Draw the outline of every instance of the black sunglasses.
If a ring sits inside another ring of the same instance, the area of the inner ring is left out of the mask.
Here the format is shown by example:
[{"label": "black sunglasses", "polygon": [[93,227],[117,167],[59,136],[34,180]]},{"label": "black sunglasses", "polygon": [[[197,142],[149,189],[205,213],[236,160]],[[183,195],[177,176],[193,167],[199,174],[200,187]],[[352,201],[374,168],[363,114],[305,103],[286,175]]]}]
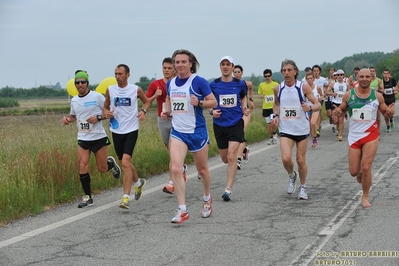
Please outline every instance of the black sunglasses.
[{"label": "black sunglasses", "polygon": [[267,78],[271,77],[271,75],[266,75],[263,77]]},{"label": "black sunglasses", "polygon": [[79,83],[83,84],[87,84],[87,81],[85,80],[81,80],[79,81],[75,81],[75,85],[78,85]]}]

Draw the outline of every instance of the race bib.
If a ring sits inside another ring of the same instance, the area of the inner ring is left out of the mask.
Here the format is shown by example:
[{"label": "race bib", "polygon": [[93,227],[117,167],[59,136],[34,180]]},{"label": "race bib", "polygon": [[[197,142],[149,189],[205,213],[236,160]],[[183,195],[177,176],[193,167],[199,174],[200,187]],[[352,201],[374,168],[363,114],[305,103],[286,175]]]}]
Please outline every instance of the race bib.
[{"label": "race bib", "polygon": [[85,120],[78,119],[77,122],[78,131],[83,133],[87,133],[92,131],[93,129],[93,124],[90,123]]},{"label": "race bib", "polygon": [[346,92],[338,92],[337,98],[340,99],[342,99],[345,93]]},{"label": "race bib", "polygon": [[353,109],[352,115],[352,119],[357,122],[370,122],[371,120],[371,109]]},{"label": "race bib", "polygon": [[283,110],[282,115],[281,113],[283,119],[299,119],[300,117],[300,111],[299,113],[300,107],[283,107],[282,110]]},{"label": "race bib", "polygon": [[172,98],[171,101],[172,114],[178,114],[187,113],[188,111],[188,102],[186,98]]},{"label": "race bib", "polygon": [[265,103],[269,103],[274,102],[274,95],[265,95],[264,99]]},{"label": "race bib", "polygon": [[228,95],[220,95],[219,98],[219,103],[220,107],[223,107],[228,108],[237,106],[237,95],[235,94],[232,94]]},{"label": "race bib", "polygon": [[388,88],[384,89],[384,94],[389,95],[393,94],[393,88]]}]

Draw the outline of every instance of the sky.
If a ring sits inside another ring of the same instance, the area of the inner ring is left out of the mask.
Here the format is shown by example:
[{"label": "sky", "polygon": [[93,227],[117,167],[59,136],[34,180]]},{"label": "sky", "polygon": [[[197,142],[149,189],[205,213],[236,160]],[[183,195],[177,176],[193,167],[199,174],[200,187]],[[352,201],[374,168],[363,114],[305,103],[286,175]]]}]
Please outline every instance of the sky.
[{"label": "sky", "polygon": [[399,0],[251,0],[200,0],[192,1],[170,0],[113,0],[0,0],[0,87],[29,88],[59,83],[65,88],[68,80],[73,78],[77,68],[88,71],[91,84],[98,84],[105,78],[113,76],[116,65],[123,63],[129,65],[131,72],[130,83],[134,83],[144,76],[158,79],[162,77],[162,60],[178,49],[187,49],[196,56],[200,64],[197,74],[208,79],[220,77],[219,60],[226,55],[232,56],[236,64],[243,65],[244,76],[261,75],[264,69],[269,68],[274,72],[278,72],[284,59],[293,59],[300,69],[325,62],[333,63],[347,56],[365,52],[392,52],[399,48],[399,36],[397,29],[399,18]]}]

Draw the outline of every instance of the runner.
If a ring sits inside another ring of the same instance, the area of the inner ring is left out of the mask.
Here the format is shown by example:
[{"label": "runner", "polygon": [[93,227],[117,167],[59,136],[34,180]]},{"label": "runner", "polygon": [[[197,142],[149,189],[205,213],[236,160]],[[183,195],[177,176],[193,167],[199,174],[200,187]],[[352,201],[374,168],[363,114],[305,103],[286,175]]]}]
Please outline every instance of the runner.
[{"label": "runner", "polygon": [[[396,85],[396,80],[392,78],[389,70],[388,69],[384,69],[383,74],[383,82],[384,90],[382,91],[385,104],[388,106],[395,103],[396,99],[395,98],[396,89],[395,88],[397,84]],[[394,123],[393,117],[390,118],[384,117],[385,121],[387,127],[386,132],[391,132],[391,131],[395,124]]]},{"label": "runner", "polygon": [[[327,85],[327,79],[324,77],[320,76],[322,69],[319,65],[315,65],[312,67],[312,71],[314,76],[314,84],[319,87],[322,88],[323,88],[326,83]],[[317,125],[317,137],[320,137],[321,132],[321,128],[320,125],[322,120],[322,116],[320,115],[318,116]],[[321,104],[322,107],[324,103],[323,100],[324,99],[319,99],[319,101]]]},{"label": "runner", "polygon": [[[246,141],[244,137],[244,142],[241,143],[237,153],[237,169],[241,171],[241,162],[247,163],[249,159],[249,154],[250,150],[248,146],[246,146]],[[246,84],[248,92],[249,99],[248,104],[248,108],[250,108],[250,111],[253,111],[255,106],[254,107],[253,96],[253,85],[251,81],[246,81],[244,80]],[[243,73],[243,69],[241,65],[235,65],[234,67],[233,74],[234,78],[241,80],[242,80]],[[250,115],[243,115],[244,125],[244,135],[246,130],[251,119],[251,113],[248,114]]]},{"label": "runner", "polygon": [[[135,200],[139,200],[142,196],[143,190],[147,180],[138,177],[136,169],[132,163],[132,157],[138,136],[139,120],[143,120],[150,104],[142,89],[136,85],[128,83],[128,79],[130,76],[130,68],[124,64],[119,64],[115,69],[115,77],[117,81],[116,85],[109,86],[106,91],[104,107],[104,113],[107,118],[110,118],[110,130],[112,133],[115,151],[122,166],[124,174],[123,181],[124,194],[119,207],[125,209],[129,209],[130,195],[133,181],[134,182]],[[142,101],[143,107],[138,113],[138,98]]]},{"label": "runner", "polygon": [[63,125],[67,125],[75,121],[78,129],[78,145],[79,175],[82,187],[85,194],[82,199],[82,201],[78,204],[78,208],[82,208],[94,205],[91,193],[91,178],[89,172],[89,164],[91,152],[95,154],[97,168],[100,172],[104,173],[111,170],[113,175],[116,179],[120,177],[120,168],[112,156],[107,157],[108,149],[107,147],[110,143],[102,123],[104,117],[102,113],[104,102],[104,97],[102,94],[89,90],[89,76],[85,70],[77,70],[75,73],[75,85],[78,91],[78,95],[72,98],[71,103],[70,115],[62,118]]},{"label": "runner", "polygon": [[334,115],[342,117],[347,110],[349,113],[349,130],[348,139],[349,149],[348,153],[349,171],[352,176],[356,176],[357,180],[362,186],[363,194],[361,200],[362,206],[365,208],[371,207],[368,197],[372,181],[372,166],[377,150],[379,142],[379,131],[377,123],[377,109],[385,116],[389,118],[393,116],[395,112],[394,102],[388,106],[384,103],[383,96],[370,87],[372,79],[370,70],[366,69],[361,69],[358,74],[359,86],[345,93],[341,105],[334,110]]},{"label": "runner", "polygon": [[185,187],[182,170],[187,151],[192,153],[197,170],[201,178],[204,193],[201,215],[204,218],[210,217],[212,213],[212,198],[210,193],[211,185],[211,177],[208,165],[208,160],[209,138],[205,119],[203,115],[203,108],[209,109],[215,108],[217,104],[214,96],[210,89],[208,82],[203,78],[195,74],[199,65],[199,63],[194,54],[187,50],[181,49],[174,52],[172,58],[174,66],[178,76],[167,82],[166,110],[160,115],[164,120],[172,113],[172,128],[170,142],[169,146],[172,170],[172,178],[179,206],[177,212],[170,222],[179,224],[189,219],[189,213],[186,206]]},{"label": "runner", "polygon": [[268,132],[270,138],[267,145],[277,144],[278,140],[276,132],[276,127],[272,122],[271,115],[273,114],[274,94],[274,87],[279,84],[272,80],[272,69],[264,69],[263,74],[265,81],[259,84],[258,89],[258,93],[260,97],[263,101],[262,108],[262,116],[265,118]]},{"label": "runner", "polygon": [[331,96],[327,96],[326,93],[329,85],[336,82],[336,73],[334,68],[330,68],[329,72],[329,76],[327,79],[326,85],[325,83],[323,86],[323,91],[325,98],[325,104],[326,114],[329,119],[329,122],[332,126],[332,132],[335,133],[336,131],[335,124],[333,123],[332,110],[333,106],[332,105],[332,98]]},{"label": "runner", "polygon": [[250,111],[247,105],[247,85],[242,79],[233,78],[232,73],[235,68],[233,58],[229,56],[223,56],[220,61],[220,67],[222,76],[216,79],[210,83],[210,87],[215,96],[218,107],[211,109],[210,113],[213,117],[213,126],[215,138],[219,149],[220,156],[223,162],[228,164],[227,171],[227,184],[222,197],[224,201],[231,201],[232,189],[236,175],[237,170],[236,161],[237,152],[240,146],[244,141],[244,121],[243,116],[249,116]]},{"label": "runner", "polygon": [[[341,104],[342,100],[342,98],[347,91],[347,85],[344,81],[344,71],[340,69],[336,72],[337,80],[335,83],[330,83],[330,84],[327,90],[327,95],[329,96],[333,96],[332,100],[333,108],[337,107]],[[343,137],[342,136],[344,128],[344,116],[337,116],[333,115],[333,121],[336,126],[338,130],[338,141],[342,141]]]},{"label": "runner", "polygon": [[[299,70],[294,61],[290,60],[286,60],[282,62],[281,69],[284,79],[284,81],[277,85],[274,90],[275,94],[273,121],[276,126],[279,126],[280,138],[280,147],[283,165],[289,176],[287,189],[287,193],[291,194],[295,192],[296,188],[295,182],[299,172],[300,183],[300,187],[298,195],[298,199],[308,199],[306,181],[308,169],[306,161],[306,155],[308,138],[310,129],[309,122],[307,115],[307,111],[317,111],[322,108],[314,95],[312,90],[307,83],[303,83],[297,80]],[[294,145],[296,145],[296,160],[298,167],[298,174],[294,169],[294,164],[292,160],[292,154]],[[312,106],[306,104],[305,97],[314,105]]]},{"label": "runner", "polygon": [[[313,139],[312,142],[312,149],[316,149],[319,145],[318,140],[319,135],[318,132],[320,124],[319,123],[319,118],[321,115],[321,110],[317,111],[312,111],[312,110],[308,112],[310,124],[310,134]],[[306,75],[306,80],[308,84],[312,90],[313,94],[319,102],[322,107],[321,99],[324,97],[321,87],[314,84],[314,77],[313,73],[310,73]],[[311,107],[313,103],[308,102],[307,102]]]}]

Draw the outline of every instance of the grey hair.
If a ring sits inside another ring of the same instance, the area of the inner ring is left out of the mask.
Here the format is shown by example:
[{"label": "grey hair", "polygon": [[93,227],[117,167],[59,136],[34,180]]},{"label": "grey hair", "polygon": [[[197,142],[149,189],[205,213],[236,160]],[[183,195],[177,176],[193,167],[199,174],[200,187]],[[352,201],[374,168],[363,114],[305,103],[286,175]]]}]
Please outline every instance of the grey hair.
[{"label": "grey hair", "polygon": [[293,66],[295,71],[296,71],[295,79],[297,79],[298,73],[299,75],[299,70],[296,64],[293,60],[287,59],[283,61],[282,60],[281,66],[281,70],[280,70],[282,74],[283,67],[287,65],[291,65]]}]

